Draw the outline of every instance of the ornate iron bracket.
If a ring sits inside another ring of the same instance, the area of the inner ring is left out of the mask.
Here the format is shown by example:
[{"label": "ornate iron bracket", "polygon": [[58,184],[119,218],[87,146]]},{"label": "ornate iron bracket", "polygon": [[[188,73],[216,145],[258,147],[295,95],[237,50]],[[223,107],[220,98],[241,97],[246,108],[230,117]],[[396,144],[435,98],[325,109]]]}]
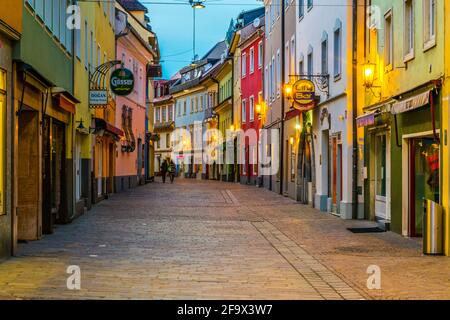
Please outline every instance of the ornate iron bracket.
[{"label": "ornate iron bracket", "polygon": [[97,67],[94,72],[90,75],[90,89],[95,90],[102,89],[106,88],[106,77],[110,69],[117,65],[122,65],[123,62],[119,60],[112,60],[114,61],[109,61]]},{"label": "ornate iron bracket", "polygon": [[309,75],[301,74],[303,75],[289,75],[291,82],[294,82],[303,79],[308,79],[312,81],[315,85],[316,87],[321,93],[326,94],[327,98],[331,97],[330,96],[329,87],[330,76],[329,74]]}]

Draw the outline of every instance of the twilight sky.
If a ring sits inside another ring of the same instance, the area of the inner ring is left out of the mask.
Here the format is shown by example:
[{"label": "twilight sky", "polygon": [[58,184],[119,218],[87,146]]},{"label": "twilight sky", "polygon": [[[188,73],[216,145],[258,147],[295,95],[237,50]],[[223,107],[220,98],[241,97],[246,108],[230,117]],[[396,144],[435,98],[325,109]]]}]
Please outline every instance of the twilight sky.
[{"label": "twilight sky", "polygon": [[[141,0],[148,8],[152,27],[158,38],[161,50],[163,73],[163,78],[169,78],[177,72],[177,71],[191,62],[193,55],[192,49],[193,45],[192,35],[193,31],[193,9],[188,5],[184,5],[189,0]],[[205,0],[206,9],[196,9],[196,24],[197,28],[196,37],[196,52],[201,57],[216,43],[224,39],[230,23],[231,19],[236,17],[241,11],[252,9],[263,5],[263,2],[256,0]]]}]

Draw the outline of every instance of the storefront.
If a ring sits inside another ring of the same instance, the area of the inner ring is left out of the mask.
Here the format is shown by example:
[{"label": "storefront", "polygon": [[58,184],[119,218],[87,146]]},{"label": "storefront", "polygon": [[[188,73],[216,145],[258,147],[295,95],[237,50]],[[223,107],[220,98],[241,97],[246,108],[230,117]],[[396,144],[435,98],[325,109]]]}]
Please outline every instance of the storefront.
[{"label": "storefront", "polygon": [[94,134],[94,142],[93,151],[94,155],[93,160],[92,198],[94,203],[97,203],[107,198],[109,194],[115,193],[114,184],[115,164],[115,160],[117,152],[117,143],[124,134],[122,130],[114,126],[107,121],[101,118],[94,118],[95,129]]},{"label": "storefront", "polygon": [[366,183],[364,193],[366,196],[365,211],[366,215],[365,218],[373,221],[377,221],[382,228],[389,230],[391,222],[391,179],[392,127],[390,109],[393,101],[386,101],[365,109],[365,114],[357,118],[357,128],[365,128],[365,152],[364,157],[365,161],[364,168]]},{"label": "storefront", "polygon": [[365,205],[366,219],[377,221],[381,227],[385,228],[409,237],[421,237],[423,233],[423,222],[424,200],[431,200],[439,204],[441,203],[441,176],[440,107],[441,95],[439,82],[431,82],[418,89],[398,96],[377,105],[366,108],[366,113],[357,119],[358,127],[365,127]]},{"label": "storefront", "polygon": [[12,73],[11,50],[11,44],[9,40],[0,33],[0,43],[2,47],[0,49],[0,260],[4,257],[10,256],[12,244],[11,241],[11,191],[11,158],[10,160],[12,138],[9,132],[11,132],[11,118],[13,114],[11,100],[11,77]]}]

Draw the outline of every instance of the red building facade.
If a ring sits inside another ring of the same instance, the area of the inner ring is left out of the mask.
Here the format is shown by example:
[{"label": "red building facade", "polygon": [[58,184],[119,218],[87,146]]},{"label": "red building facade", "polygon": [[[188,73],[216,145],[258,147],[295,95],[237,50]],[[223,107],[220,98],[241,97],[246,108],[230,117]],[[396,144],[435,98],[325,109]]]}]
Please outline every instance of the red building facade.
[{"label": "red building facade", "polygon": [[258,184],[258,172],[259,132],[262,127],[263,105],[263,86],[264,42],[264,15],[241,30],[241,37],[239,45],[241,57],[240,61],[241,97],[241,106],[240,110],[241,116],[241,125],[245,138],[241,139],[241,154],[240,179],[241,183],[254,184]]}]

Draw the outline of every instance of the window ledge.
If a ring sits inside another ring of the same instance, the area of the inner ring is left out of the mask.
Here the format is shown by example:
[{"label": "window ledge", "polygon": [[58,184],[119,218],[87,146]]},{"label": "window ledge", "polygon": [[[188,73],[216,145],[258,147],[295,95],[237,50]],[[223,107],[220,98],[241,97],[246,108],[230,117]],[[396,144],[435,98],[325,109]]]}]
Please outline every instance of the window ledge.
[{"label": "window ledge", "polygon": [[341,72],[340,74],[334,75],[334,82],[336,82],[342,79],[342,77]]},{"label": "window ledge", "polygon": [[414,59],[415,57],[414,52],[411,52],[407,54],[404,57],[403,62],[406,63]]},{"label": "window ledge", "polygon": [[391,62],[390,64],[386,65],[384,71],[386,72],[384,73],[389,73],[389,72],[393,71],[393,66]]},{"label": "window ledge", "polygon": [[433,48],[437,45],[436,43],[436,39],[434,38],[430,40],[425,43],[424,44],[423,48],[423,52],[425,52]]}]

